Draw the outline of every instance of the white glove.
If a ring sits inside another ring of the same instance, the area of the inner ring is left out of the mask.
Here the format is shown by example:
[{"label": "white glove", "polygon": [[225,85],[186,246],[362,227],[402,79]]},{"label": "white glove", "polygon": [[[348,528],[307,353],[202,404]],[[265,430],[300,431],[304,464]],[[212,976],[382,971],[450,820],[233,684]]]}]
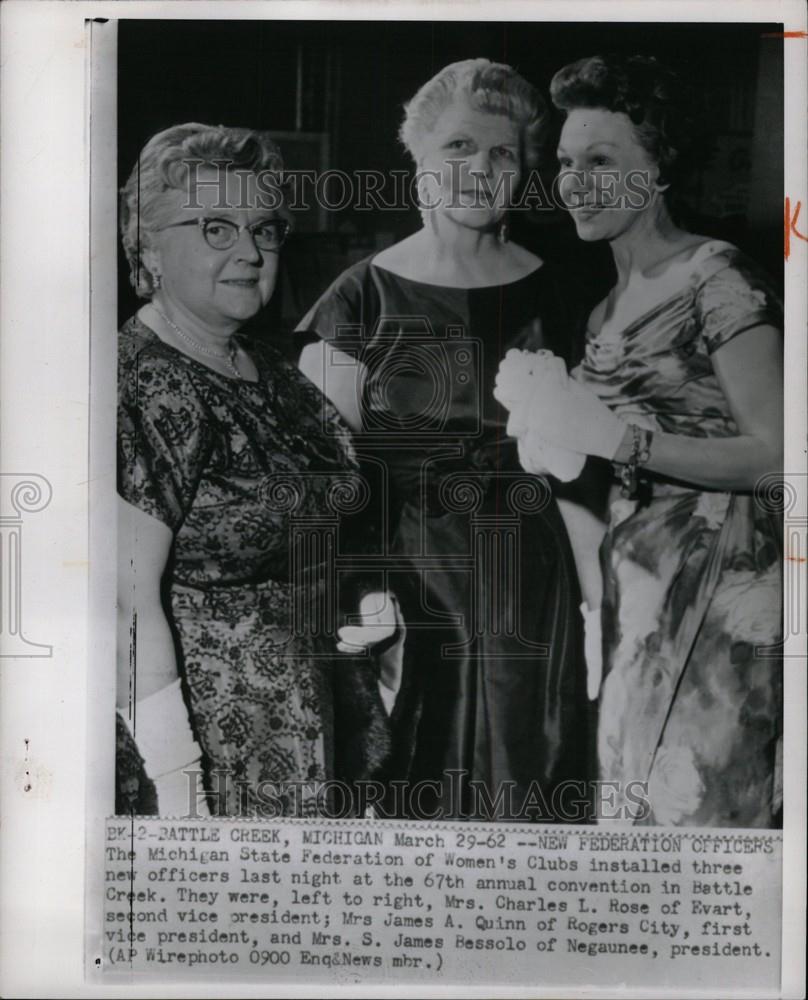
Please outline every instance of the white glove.
[{"label": "white glove", "polygon": [[514,348],[510,348],[500,362],[495,380],[494,396],[507,410],[512,410],[516,404],[528,398],[532,391],[533,385],[532,380],[537,358],[541,356],[552,356],[550,352],[546,351],[531,352]]},{"label": "white glove", "polygon": [[525,406],[530,399],[535,388],[534,371],[539,354],[546,355],[550,352],[530,352],[511,348],[500,362],[495,379],[494,398],[509,411],[507,434],[516,438],[527,429],[521,418]]},{"label": "white glove", "polygon": [[612,460],[617,452],[623,440],[628,425],[620,419],[589,389],[568,377],[563,386],[546,379],[534,392],[527,409],[527,423],[548,444],[584,455],[593,455]]},{"label": "white glove", "polygon": [[[367,651],[374,655],[379,667],[379,692],[386,711],[390,715],[401,684],[403,669],[403,656],[406,628],[395,596],[388,592],[373,591],[365,595],[360,602],[359,613],[362,624],[358,626],[344,626],[338,630],[339,640],[337,647],[339,651],[354,654]],[[395,643],[381,653],[373,654],[372,647],[392,637],[398,630],[399,636]]]},{"label": "white glove", "polygon": [[540,475],[548,472],[565,482],[577,478],[583,469],[585,456],[554,445],[544,439],[539,428],[530,425],[529,410],[533,394],[549,384],[561,389],[569,379],[563,360],[548,351],[527,352],[511,349],[500,364],[495,382],[494,397],[510,411],[506,432],[517,439],[520,463],[527,472]]},{"label": "white glove", "polygon": [[131,721],[121,712],[143,759],[146,773],[153,781],[157,792],[159,814],[166,817],[188,817],[193,805],[196,816],[209,817],[209,812],[204,797],[192,804],[189,800],[191,786],[185,771],[196,770],[201,758],[201,750],[193,736],[181,690],[181,681],[177,680],[135,703],[134,728]]},{"label": "white glove", "polygon": [[602,642],[601,609],[590,610],[585,602],[580,605],[584,628],[584,651],[587,670],[587,692],[589,700],[596,700],[599,694],[602,678],[603,667],[602,652]]},{"label": "white glove", "polygon": [[527,472],[539,475],[549,473],[562,482],[568,482],[577,479],[583,469],[586,459],[585,455],[552,445],[545,440],[538,431],[531,428],[518,439],[517,446],[520,463]]}]

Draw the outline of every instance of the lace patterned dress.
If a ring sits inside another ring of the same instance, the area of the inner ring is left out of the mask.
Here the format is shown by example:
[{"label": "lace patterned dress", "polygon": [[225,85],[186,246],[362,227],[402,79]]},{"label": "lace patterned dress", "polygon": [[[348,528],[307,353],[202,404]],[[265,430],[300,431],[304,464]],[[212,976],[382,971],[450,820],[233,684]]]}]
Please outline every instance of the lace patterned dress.
[{"label": "lace patterned dress", "polygon": [[[598,738],[601,779],[619,782],[619,805],[634,807],[625,799],[629,782],[647,782],[651,812],[640,823],[677,826],[769,827],[775,824],[779,807],[778,748],[782,722],[781,658],[782,542],[776,507],[764,485],[756,494],[700,490],[653,474],[639,503],[620,499],[612,504],[612,520],[600,553],[605,579],[603,613],[605,661]],[[575,375],[625,420],[655,430],[694,437],[728,438],[739,433],[711,362],[711,355],[734,337],[763,324],[782,328],[782,311],[774,293],[755,264],[729,244],[712,242],[702,245],[682,271],[678,291],[610,339],[589,336],[585,358]]]},{"label": "lace patterned dress", "polygon": [[384,752],[385,724],[370,666],[341,657],[335,674],[333,629],[307,627],[307,615],[334,596],[324,591],[318,546],[293,540],[293,526],[330,510],[335,490],[352,492],[356,468],[347,430],[318,390],[270,347],[248,347],[259,374],[255,383],[223,376],[164,343],[136,317],[124,324],[119,341],[118,490],[123,499],[171,528],[174,538],[166,579],[168,608],[193,728],[202,749],[211,811],[229,815],[268,815],[304,813],[316,808],[317,785],[334,774],[333,710],[335,677],[351,675],[363,691],[352,698],[351,738],[374,742],[367,768]]}]

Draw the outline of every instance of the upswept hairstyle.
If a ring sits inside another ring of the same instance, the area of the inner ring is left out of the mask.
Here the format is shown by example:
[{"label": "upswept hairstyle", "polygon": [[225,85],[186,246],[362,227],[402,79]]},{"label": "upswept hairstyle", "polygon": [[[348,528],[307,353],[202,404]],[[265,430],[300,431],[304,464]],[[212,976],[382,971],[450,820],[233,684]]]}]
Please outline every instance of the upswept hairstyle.
[{"label": "upswept hairstyle", "polygon": [[551,98],[556,108],[565,112],[583,108],[598,108],[626,114],[633,123],[637,141],[656,162],[660,170],[659,183],[677,185],[690,166],[689,157],[692,149],[695,119],[692,97],[685,85],[676,74],[652,56],[597,55],[579,60],[564,67],[555,74],[550,85]]},{"label": "upswept hairstyle", "polygon": [[520,130],[523,164],[529,168],[537,163],[547,117],[547,106],[538,91],[510,66],[493,62],[483,57],[454,63],[445,67],[419,89],[412,99],[405,105],[405,116],[399,131],[399,138],[417,163],[422,139],[433,129],[441,113],[457,98],[466,99],[473,109],[507,116]]},{"label": "upswept hairstyle", "polygon": [[215,166],[225,160],[234,169],[254,172],[269,171],[280,175],[283,167],[280,151],[267,132],[238,127],[213,126],[196,123],[187,123],[170,127],[152,136],[144,147],[125,185],[121,190],[120,217],[122,240],[130,271],[130,281],[140,298],[151,298],[154,291],[152,276],[143,262],[143,251],[148,248],[151,234],[158,225],[165,192],[171,190],[186,190],[189,160],[202,165]]}]

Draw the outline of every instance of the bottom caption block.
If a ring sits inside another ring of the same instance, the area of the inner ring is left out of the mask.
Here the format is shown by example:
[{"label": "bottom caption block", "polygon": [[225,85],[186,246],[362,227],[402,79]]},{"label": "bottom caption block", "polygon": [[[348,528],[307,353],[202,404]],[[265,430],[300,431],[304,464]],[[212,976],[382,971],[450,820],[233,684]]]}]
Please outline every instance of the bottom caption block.
[{"label": "bottom caption block", "polygon": [[780,965],[781,835],[777,832],[733,831],[682,832],[553,828],[302,821],[177,821],[117,818],[106,821],[103,922],[90,944],[91,966],[105,977],[143,972],[163,979],[252,978],[282,981],[327,979],[346,982],[417,981],[566,985],[740,986],[776,990]]}]

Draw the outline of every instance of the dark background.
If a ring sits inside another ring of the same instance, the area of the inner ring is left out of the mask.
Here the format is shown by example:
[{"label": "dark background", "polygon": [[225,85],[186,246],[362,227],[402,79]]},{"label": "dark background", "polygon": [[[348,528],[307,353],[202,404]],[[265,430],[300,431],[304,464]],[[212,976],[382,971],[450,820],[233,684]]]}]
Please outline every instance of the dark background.
[{"label": "dark background", "polygon": [[[553,73],[570,61],[598,53],[616,52],[657,55],[694,87],[703,118],[698,135],[702,162],[688,189],[684,220],[690,229],[736,242],[782,283],[783,129],[782,40],[761,36],[783,30],[782,25],[489,22],[214,21],[122,20],[118,36],[118,177],[123,184],[147,138],[163,128],[186,121],[254,127],[288,134],[278,139],[289,168],[398,171],[413,168],[396,138],[404,104],[424,82],[447,63],[480,55],[510,64],[545,93]],[[420,222],[416,210],[359,212],[346,210],[305,214],[283,253],[283,275],[273,303],[255,322],[287,342],[289,331],[329,282],[346,266],[415,230]],[[570,293],[594,305],[609,286],[612,271],[607,246],[580,243],[565,212],[514,213],[513,238],[536,252],[562,263]],[[121,321],[139,305],[128,283],[128,270],[121,254],[119,309]]]}]

